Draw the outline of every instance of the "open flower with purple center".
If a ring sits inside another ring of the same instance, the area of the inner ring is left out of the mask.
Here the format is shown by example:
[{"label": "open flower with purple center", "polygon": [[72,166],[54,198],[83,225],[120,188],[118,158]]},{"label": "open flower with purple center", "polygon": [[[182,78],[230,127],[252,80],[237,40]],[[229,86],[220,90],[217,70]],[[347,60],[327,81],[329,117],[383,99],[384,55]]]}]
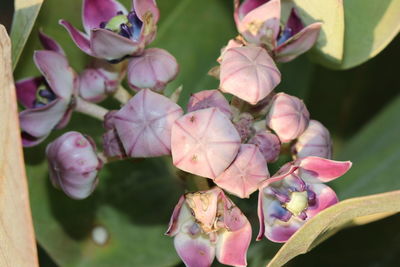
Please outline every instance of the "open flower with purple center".
[{"label": "open flower with purple center", "polygon": [[318,22],[305,26],[301,20],[295,8],[292,9],[288,19],[285,23],[284,27],[281,27],[281,5],[280,0],[245,0],[241,4],[239,0],[234,0],[235,6],[234,18],[239,32],[248,42],[259,45],[264,45],[274,54],[276,61],[285,62],[292,60],[301,54],[309,50],[314,45],[318,38],[322,23]]},{"label": "open flower with purple center", "polygon": [[350,161],[335,161],[317,157],[305,157],[286,164],[272,177],[264,182],[259,189],[259,196],[258,213],[260,224],[260,229],[257,240],[261,240],[264,234],[270,240],[276,242],[286,242],[306,221],[325,209],[337,203],[338,199],[335,192],[328,186],[324,184],[337,178],[345,174],[350,168],[352,164]]},{"label": "open flower with purple center", "polygon": [[92,193],[98,182],[97,175],[98,171],[102,168],[103,164],[96,154],[96,150],[94,142],[88,137],[86,137],[77,132],[67,132],[48,145],[46,149],[46,154],[49,165],[49,173],[53,186],[62,190],[70,197],[74,199],[83,199],[87,197]]},{"label": "open flower with purple center", "polygon": [[54,49],[54,51],[46,50],[35,51],[34,56],[34,61],[43,76],[23,79],[16,82],[17,97],[20,104],[26,108],[19,115],[20,125],[22,133],[22,139],[23,145],[27,147],[37,145],[47,137],[53,129],[63,128],[69,121],[73,108],[73,97],[77,92],[79,84],[75,73],[70,66],[60,46],[48,36],[41,34],[41,38],[45,48]]},{"label": "open flower with purple center", "polygon": [[70,23],[64,20],[60,20],[60,24],[64,26],[77,46],[84,52],[92,56],[108,60],[112,62],[117,62],[128,56],[139,55],[142,53],[145,46],[154,40],[156,32],[156,24],[159,18],[159,11],[154,0],[132,0],[132,8],[129,13],[125,7],[115,0],[83,0],[83,10],[82,14],[85,33],[82,32],[73,27]]},{"label": "open flower with purple center", "polygon": [[209,190],[186,194],[181,197],[173,212],[166,235],[174,236],[174,244],[177,252],[187,267],[206,267],[211,266],[215,256],[220,263],[233,266],[247,266],[246,255],[251,239],[252,232],[250,223],[245,216],[225,194],[220,188],[216,187]]}]

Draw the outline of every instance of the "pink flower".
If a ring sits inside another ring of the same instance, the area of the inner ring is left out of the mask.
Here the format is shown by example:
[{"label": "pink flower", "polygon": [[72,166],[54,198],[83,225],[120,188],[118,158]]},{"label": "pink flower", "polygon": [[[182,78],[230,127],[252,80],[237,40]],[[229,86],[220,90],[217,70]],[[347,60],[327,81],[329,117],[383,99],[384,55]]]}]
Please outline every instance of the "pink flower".
[{"label": "pink flower", "polygon": [[84,52],[92,56],[108,60],[112,62],[117,62],[128,56],[141,54],[145,46],[155,39],[156,28],[156,24],[159,18],[159,11],[154,0],[132,0],[132,10],[128,13],[124,6],[115,0],[83,0],[83,12],[82,14],[85,33],[81,32],[75,28],[68,22],[64,20],[60,20],[60,24],[64,26],[77,46]]},{"label": "pink flower", "polygon": [[264,235],[273,242],[286,242],[297,230],[301,226],[308,220],[323,210],[337,203],[338,201],[336,194],[331,188],[323,184],[344,175],[350,168],[352,164],[350,161],[343,162],[330,160],[317,157],[305,157],[286,164],[272,177],[264,182],[259,189],[259,197],[258,212],[260,224],[260,230],[257,239],[260,240]]},{"label": "pink flower", "polygon": [[280,27],[281,23],[281,5],[280,0],[246,0],[239,4],[240,0],[235,0],[235,9],[234,16],[237,28],[239,32],[248,42],[259,45],[266,45],[269,50],[273,52],[277,61],[284,62],[292,60],[310,49],[314,45],[318,38],[322,23],[319,22],[313,23],[305,27],[298,15],[296,10],[293,8],[288,19],[283,28]]},{"label": "pink flower", "polygon": [[187,111],[190,112],[198,110],[212,107],[216,107],[229,118],[233,117],[232,116],[232,112],[229,103],[226,99],[223,94],[222,94],[217,90],[205,90],[192,94],[189,100],[187,107]]},{"label": "pink flower", "polygon": [[94,143],[91,139],[77,132],[67,132],[48,145],[46,149],[46,154],[49,164],[50,178],[54,186],[61,189],[70,197],[74,199],[83,199],[87,197],[92,193],[98,182],[97,175],[98,171],[102,168],[102,161],[97,157],[96,150]]},{"label": "pink flower", "polygon": [[220,263],[233,266],[247,266],[246,257],[251,238],[251,225],[245,216],[223,192],[221,189],[216,187],[207,191],[186,194],[181,197],[172,215],[166,235],[174,236],[174,244],[177,252],[187,267],[206,267],[211,266],[215,256]]}]

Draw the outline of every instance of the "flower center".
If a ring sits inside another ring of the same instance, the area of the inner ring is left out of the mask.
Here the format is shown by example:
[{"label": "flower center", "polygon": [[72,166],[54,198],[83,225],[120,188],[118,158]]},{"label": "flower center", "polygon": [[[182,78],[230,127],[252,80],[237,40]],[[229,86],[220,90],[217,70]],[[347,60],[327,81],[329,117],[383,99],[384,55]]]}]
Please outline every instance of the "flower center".
[{"label": "flower center", "polygon": [[136,41],[139,40],[143,23],[138,17],[135,12],[131,11],[128,15],[124,15],[122,12],[118,12],[117,15],[112,18],[107,22],[100,23],[100,27],[114,32],[122,36]]},{"label": "flower center", "polygon": [[293,215],[298,216],[308,207],[308,196],[307,191],[304,191],[300,192],[292,192],[290,196],[290,201],[284,204],[284,207],[292,213]]},{"label": "flower center", "polygon": [[36,98],[33,103],[33,107],[35,108],[44,106],[56,99],[56,95],[54,93],[47,84],[47,83],[43,82],[38,88],[36,92]]}]

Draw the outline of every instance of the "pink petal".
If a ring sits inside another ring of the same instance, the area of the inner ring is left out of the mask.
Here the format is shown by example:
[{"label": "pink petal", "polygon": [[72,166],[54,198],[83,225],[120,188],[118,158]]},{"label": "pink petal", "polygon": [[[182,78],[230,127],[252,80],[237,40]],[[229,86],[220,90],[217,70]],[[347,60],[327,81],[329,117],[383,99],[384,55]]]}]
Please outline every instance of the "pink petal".
[{"label": "pink petal", "polygon": [[50,87],[55,94],[63,99],[68,102],[71,99],[72,95],[76,89],[76,79],[75,74],[68,62],[65,56],[53,51],[47,51],[42,50],[40,51],[35,51],[34,55],[34,59],[35,63],[43,75],[46,79]]},{"label": "pink petal", "polygon": [[[274,45],[280,29],[280,21],[281,9],[280,0],[271,0],[253,9],[249,12],[241,19],[240,16],[240,11],[236,18],[236,23],[238,30],[245,38],[249,43],[260,44],[266,42],[266,41],[270,43],[270,45]],[[246,4],[244,7],[247,8]]]},{"label": "pink petal", "polygon": [[152,157],[166,155],[170,154],[171,144],[171,128],[174,121],[182,115],[183,111],[179,106],[167,98],[148,89],[144,89],[138,93],[119,111],[115,114],[114,121],[117,132],[123,144],[125,150],[130,157]]},{"label": "pink petal", "polygon": [[318,214],[321,211],[335,204],[339,201],[336,194],[330,187],[323,184],[309,184],[309,189],[313,191],[316,195],[316,201],[314,205],[308,207],[306,211],[308,218],[311,218]]},{"label": "pink petal", "polygon": [[59,43],[49,36],[45,34],[41,31],[39,31],[39,38],[42,45],[46,50],[50,50],[56,52],[65,56],[65,53],[63,49],[60,45]]},{"label": "pink petal", "polygon": [[317,22],[310,25],[305,28],[293,36],[275,49],[276,57],[277,62],[286,62],[290,61],[309,50],[316,42],[319,36],[319,33],[322,26],[322,23]]},{"label": "pink petal", "polygon": [[240,147],[240,137],[233,125],[223,113],[216,108],[208,108],[191,112],[182,117],[175,122],[172,128],[171,148],[172,152],[173,162],[176,167],[188,172],[205,177],[214,179],[224,171],[233,161]]},{"label": "pink petal", "polygon": [[173,211],[173,213],[170,219],[169,225],[167,230],[165,234],[169,236],[173,236],[177,234],[180,229],[180,227],[183,222],[180,222],[179,219],[181,215],[181,211],[185,212],[184,211],[184,209],[182,209],[182,205],[184,205],[185,201],[185,196],[181,196],[179,199],[179,200]]},{"label": "pink petal", "polygon": [[304,27],[304,26],[300,18],[297,13],[296,9],[294,8],[292,8],[287,22],[285,26],[286,27],[291,29],[291,34],[294,35],[301,31]]},{"label": "pink petal", "polygon": [[104,154],[108,157],[115,157],[121,159],[125,158],[126,157],[126,153],[124,149],[121,141],[115,129],[110,129],[103,134],[103,140]]},{"label": "pink petal", "polygon": [[225,52],[221,64],[220,85],[220,89],[224,92],[232,94],[252,104],[255,104],[268,95],[280,82],[281,78],[280,73],[273,60],[263,48],[257,47],[248,47],[242,47],[232,48]]},{"label": "pink petal", "polygon": [[248,247],[249,247],[252,235],[252,231],[250,223],[246,219],[246,223],[244,227],[236,231],[232,231],[222,230],[222,232],[218,234],[218,240],[216,246],[216,256],[219,262],[223,264],[234,266],[246,266],[247,262],[246,258]]},{"label": "pink petal", "polygon": [[36,99],[36,94],[37,88],[41,85],[43,81],[43,77],[30,77],[32,78],[28,78],[21,80],[20,80],[15,83],[16,89],[17,98],[20,103],[26,108],[33,108],[33,104]]},{"label": "pink petal", "polygon": [[268,2],[270,1],[268,0],[244,0],[240,5],[240,7],[238,4],[238,14],[240,19],[241,19],[247,14],[251,11]]},{"label": "pink petal", "polygon": [[93,29],[92,32],[90,42],[92,51],[94,56],[108,60],[115,60],[123,58],[123,57],[132,55],[140,49],[140,44],[133,41],[118,34],[113,32],[106,29]]},{"label": "pink petal", "polygon": [[85,29],[86,33],[90,34],[91,29],[96,28],[100,28],[100,23],[106,23],[112,18],[117,15],[117,12],[122,11],[124,15],[128,13],[125,7],[117,1],[113,0],[83,0],[83,8],[82,17],[83,25]]},{"label": "pink petal", "polygon": [[59,24],[63,26],[67,30],[74,42],[82,51],[91,56],[95,56],[94,55],[91,49],[90,44],[89,37],[85,34],[79,31],[68,22],[64,20],[59,20]]},{"label": "pink petal", "polygon": [[258,147],[264,158],[266,162],[275,162],[279,157],[281,147],[281,143],[278,137],[274,134],[268,131],[264,130],[258,132],[247,142],[250,144],[254,144]]},{"label": "pink petal", "polygon": [[187,111],[190,112],[198,110],[212,107],[216,107],[222,112],[229,118],[231,118],[232,114],[229,103],[223,95],[217,90],[206,90],[193,94],[192,94],[189,100],[187,107]]},{"label": "pink petal", "polygon": [[157,48],[150,48],[145,50],[143,54],[137,57],[133,57],[129,62],[127,76],[129,84],[133,89],[138,90],[145,88],[152,89],[156,91],[162,91],[168,83],[176,77],[179,68],[176,60],[170,53],[163,49]]},{"label": "pink petal", "polygon": [[313,156],[325,158],[330,159],[332,154],[332,141],[330,137],[329,131],[319,122],[315,120],[310,120],[309,124],[306,130],[299,137],[296,142],[292,148],[296,158],[301,158],[309,156]]},{"label": "pink petal", "polygon": [[186,233],[179,233],[174,237],[174,242],[175,248],[178,254],[187,267],[207,267],[211,266],[215,256],[215,245],[211,244],[210,240],[200,235],[194,238]]},{"label": "pink petal", "polygon": [[242,144],[236,158],[233,162],[222,174],[217,177],[214,181],[218,186],[241,198],[248,198],[251,194],[257,190],[260,183],[269,177],[269,175],[266,162],[258,147],[252,144]]},{"label": "pink petal", "polygon": [[159,11],[155,1],[153,0],[133,0],[132,3],[133,8],[137,15],[141,21],[145,21],[145,16],[146,12],[150,12],[152,14],[153,18],[153,22],[155,25],[158,21],[159,17]]},{"label": "pink petal", "polygon": [[309,122],[309,117],[310,115],[307,109],[302,100],[296,97],[288,95],[284,93],[278,93],[274,98],[270,109],[268,113],[266,118],[266,122],[268,127],[275,131],[283,144],[295,139],[302,134],[307,127]]},{"label": "pink petal", "polygon": [[343,175],[351,168],[352,164],[350,161],[335,161],[327,159],[316,157],[306,157],[297,161],[299,165],[299,175],[305,182],[310,183],[315,183],[328,182],[337,178]]}]

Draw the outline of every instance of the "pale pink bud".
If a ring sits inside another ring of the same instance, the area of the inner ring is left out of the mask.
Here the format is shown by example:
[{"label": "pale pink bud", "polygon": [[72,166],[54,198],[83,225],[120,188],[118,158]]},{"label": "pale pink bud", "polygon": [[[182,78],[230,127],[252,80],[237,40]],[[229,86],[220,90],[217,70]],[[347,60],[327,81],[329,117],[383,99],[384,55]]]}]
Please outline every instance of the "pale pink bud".
[{"label": "pale pink bud", "polygon": [[161,91],[165,88],[166,84],[175,78],[178,72],[178,64],[175,58],[170,53],[163,49],[155,48],[150,48],[145,50],[144,54],[137,57],[133,57],[130,61],[128,67],[127,78],[130,86],[136,91],[147,88],[156,91]]},{"label": "pale pink bud", "polygon": [[247,140],[252,133],[252,126],[254,119],[252,115],[248,113],[244,112],[239,115],[238,118],[235,118],[234,123],[234,125],[238,132],[241,138],[241,141],[244,142]]},{"label": "pale pink bud", "polygon": [[171,137],[171,148],[174,165],[183,170],[194,174],[213,179],[222,173],[232,162],[236,156],[240,146],[240,136],[231,122],[218,108],[209,108],[191,112],[176,120],[172,128]]},{"label": "pale pink bud", "polygon": [[274,162],[279,158],[279,157],[281,145],[279,138],[274,134],[269,131],[265,130],[257,132],[251,139],[250,139],[248,143],[257,145],[265,159],[267,163]]},{"label": "pale pink bud", "polygon": [[206,90],[193,94],[192,94],[189,100],[187,107],[187,111],[190,112],[197,110],[202,109],[213,107],[217,108],[222,112],[229,118],[231,118],[232,114],[229,103],[228,102],[224,96],[217,90]]},{"label": "pale pink bud", "polygon": [[266,122],[268,127],[272,129],[278,136],[283,144],[295,139],[301,135],[307,127],[309,122],[309,113],[303,101],[296,97],[283,93],[278,93],[274,98],[270,109],[266,117]]},{"label": "pale pink bud", "polygon": [[231,48],[240,47],[244,46],[243,43],[237,40],[233,39],[229,40],[227,45],[221,49],[221,53],[218,59],[217,58],[217,62],[221,63],[222,62],[222,58],[225,52]]},{"label": "pale pink bud", "polygon": [[306,130],[299,137],[296,142],[292,148],[293,152],[295,158],[301,158],[309,156],[313,156],[325,158],[330,159],[332,155],[332,143],[329,132],[321,123],[315,120],[310,120],[309,124]]},{"label": "pale pink bud", "polygon": [[223,55],[221,64],[220,83],[220,89],[224,92],[232,94],[254,105],[267,96],[281,81],[281,75],[273,60],[265,49],[259,47],[248,46],[244,47],[229,48]]},{"label": "pale pink bud", "polygon": [[96,153],[95,146],[92,140],[77,132],[67,132],[47,146],[46,153],[49,165],[50,178],[54,186],[61,189],[70,197],[76,199],[83,199],[89,196],[97,185],[97,174],[102,166],[102,162],[98,157]]}]

